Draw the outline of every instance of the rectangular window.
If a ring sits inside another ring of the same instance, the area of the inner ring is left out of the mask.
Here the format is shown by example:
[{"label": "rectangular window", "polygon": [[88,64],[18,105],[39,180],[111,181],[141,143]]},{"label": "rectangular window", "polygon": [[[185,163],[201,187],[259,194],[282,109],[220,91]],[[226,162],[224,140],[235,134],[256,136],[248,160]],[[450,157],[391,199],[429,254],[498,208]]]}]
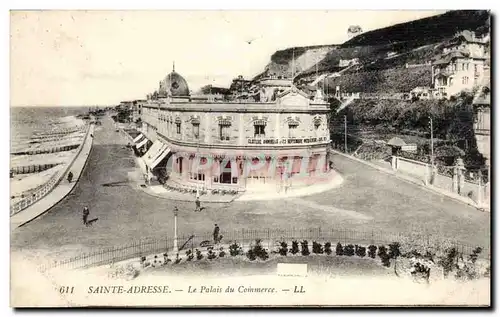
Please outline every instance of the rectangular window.
[{"label": "rectangular window", "polygon": [[195,123],[193,123],[193,137],[196,139],[200,138],[199,137],[199,124]]},{"label": "rectangular window", "polygon": [[219,177],[218,176],[214,176],[213,180],[215,184],[216,183],[219,183]]},{"label": "rectangular window", "polygon": [[289,138],[293,138],[296,137],[297,125],[293,124],[289,124]]},{"label": "rectangular window", "polygon": [[180,134],[181,132],[181,123],[176,123],[176,130],[177,134]]},{"label": "rectangular window", "polygon": [[230,140],[230,129],[229,131],[230,126],[225,124],[219,124],[219,137],[221,141],[226,141]]},{"label": "rectangular window", "polygon": [[265,125],[264,125],[258,124],[260,125],[254,125],[254,137],[265,137]]}]

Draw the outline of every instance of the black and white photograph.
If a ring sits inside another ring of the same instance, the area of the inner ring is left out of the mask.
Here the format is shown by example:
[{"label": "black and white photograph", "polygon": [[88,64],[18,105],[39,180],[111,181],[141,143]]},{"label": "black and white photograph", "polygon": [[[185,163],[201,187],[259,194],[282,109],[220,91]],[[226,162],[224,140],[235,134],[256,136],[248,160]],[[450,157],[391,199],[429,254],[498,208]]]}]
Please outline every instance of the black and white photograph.
[{"label": "black and white photograph", "polygon": [[487,10],[294,10],[226,11],[164,10],[10,10],[10,22],[10,307],[491,307],[491,143],[490,139],[491,77],[491,12]]}]

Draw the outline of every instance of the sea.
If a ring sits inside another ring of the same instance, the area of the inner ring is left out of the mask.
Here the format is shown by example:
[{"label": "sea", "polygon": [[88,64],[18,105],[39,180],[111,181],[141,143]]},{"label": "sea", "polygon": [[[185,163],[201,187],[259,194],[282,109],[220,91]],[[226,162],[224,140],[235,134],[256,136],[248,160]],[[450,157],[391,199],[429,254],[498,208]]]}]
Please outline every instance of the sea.
[{"label": "sea", "polygon": [[39,107],[34,106],[30,107],[10,107],[10,132],[11,148],[16,145],[16,141],[30,139],[34,134],[49,131],[56,125],[65,122],[71,121],[72,117],[75,117],[80,114],[85,114],[89,112],[89,107]]}]

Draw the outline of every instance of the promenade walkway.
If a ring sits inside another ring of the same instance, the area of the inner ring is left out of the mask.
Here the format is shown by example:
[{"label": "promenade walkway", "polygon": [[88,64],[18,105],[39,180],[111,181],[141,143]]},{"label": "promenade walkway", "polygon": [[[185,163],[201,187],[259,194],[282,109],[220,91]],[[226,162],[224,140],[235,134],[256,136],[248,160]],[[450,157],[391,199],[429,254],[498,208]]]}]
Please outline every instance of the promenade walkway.
[{"label": "promenade walkway", "polygon": [[[12,230],[25,224],[45,213],[70,193],[76,185],[85,166],[92,148],[93,139],[90,135],[94,133],[94,127],[93,123],[90,127],[82,146],[81,152],[77,156],[75,160],[69,169],[67,169],[61,179],[59,184],[43,198],[34,204],[14,215],[10,218],[11,230]],[[70,170],[73,174],[73,180],[70,184],[65,177]]]},{"label": "promenade walkway", "polygon": [[333,153],[344,156],[369,166],[385,173],[393,175],[399,179],[403,180],[409,183],[412,183],[421,187],[426,190],[448,197],[452,199],[476,208],[481,208],[489,211],[489,206],[478,206],[476,202],[471,199],[445,190],[431,185],[425,185],[422,179],[420,179],[417,177],[406,174],[391,169],[389,163],[386,168],[382,163],[378,162],[375,163],[363,160],[332,149],[330,151]]}]

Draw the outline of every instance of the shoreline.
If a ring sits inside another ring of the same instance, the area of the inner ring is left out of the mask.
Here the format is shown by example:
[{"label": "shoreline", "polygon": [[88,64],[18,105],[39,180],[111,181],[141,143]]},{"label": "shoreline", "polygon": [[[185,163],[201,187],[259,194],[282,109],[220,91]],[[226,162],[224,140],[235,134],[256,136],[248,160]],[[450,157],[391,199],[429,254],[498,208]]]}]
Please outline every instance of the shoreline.
[{"label": "shoreline", "polygon": [[77,152],[78,147],[80,147],[84,141],[89,122],[78,118],[76,115],[48,119],[49,122],[57,121],[55,124],[42,131],[38,130],[27,134],[23,134],[12,137],[10,152],[10,169],[11,173],[10,182],[10,204],[11,206],[32,194],[44,186],[61,171],[65,170],[72,161]]}]

